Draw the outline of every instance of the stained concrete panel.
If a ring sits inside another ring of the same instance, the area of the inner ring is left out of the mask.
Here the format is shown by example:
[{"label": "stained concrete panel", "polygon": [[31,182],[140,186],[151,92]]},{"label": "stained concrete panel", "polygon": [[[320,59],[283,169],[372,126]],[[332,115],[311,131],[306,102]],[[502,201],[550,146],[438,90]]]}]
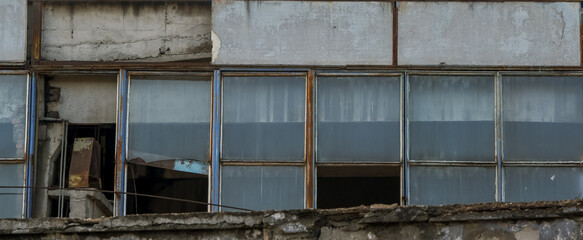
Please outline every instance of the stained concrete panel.
[{"label": "stained concrete panel", "polygon": [[72,123],[116,123],[117,80],[115,75],[59,75],[53,77],[49,82],[50,88],[60,88],[60,97],[58,102],[47,102],[48,111],[58,112],[61,119],[67,120]]},{"label": "stained concrete panel", "polygon": [[569,66],[580,65],[579,11],[580,7],[578,2],[467,2],[400,2],[398,30],[398,65],[504,65]]},{"label": "stained concrete panel", "polygon": [[308,1],[245,1],[228,0],[224,1],[213,1],[213,64],[256,64],[315,65],[392,65],[392,7],[390,2],[330,2]]},{"label": "stained concrete panel", "polygon": [[2,62],[9,63],[24,62],[26,57],[26,44],[27,22],[27,7],[26,0],[4,0],[0,2],[0,63]]},{"label": "stained concrete panel", "polygon": [[211,8],[209,4],[161,2],[134,2],[132,3],[47,3],[44,8],[43,18],[42,59],[47,60],[104,61],[168,61],[210,58],[211,48],[210,36],[211,32]]}]

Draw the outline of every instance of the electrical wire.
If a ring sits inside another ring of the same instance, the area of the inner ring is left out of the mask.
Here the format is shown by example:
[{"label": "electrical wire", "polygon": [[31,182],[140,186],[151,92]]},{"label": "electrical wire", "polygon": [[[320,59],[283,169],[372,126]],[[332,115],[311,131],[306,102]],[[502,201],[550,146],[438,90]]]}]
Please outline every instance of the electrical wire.
[{"label": "electrical wire", "polygon": [[232,209],[252,212],[253,210],[242,208],[230,206],[211,203],[192,200],[177,198],[162,196],[146,194],[126,192],[117,191],[109,190],[104,190],[85,188],[71,188],[49,187],[42,187],[20,186],[0,186],[0,189],[34,189],[57,190],[66,190],[85,191],[89,191],[107,193],[122,194],[138,196],[154,198],[191,203],[209,206],[215,206]]}]

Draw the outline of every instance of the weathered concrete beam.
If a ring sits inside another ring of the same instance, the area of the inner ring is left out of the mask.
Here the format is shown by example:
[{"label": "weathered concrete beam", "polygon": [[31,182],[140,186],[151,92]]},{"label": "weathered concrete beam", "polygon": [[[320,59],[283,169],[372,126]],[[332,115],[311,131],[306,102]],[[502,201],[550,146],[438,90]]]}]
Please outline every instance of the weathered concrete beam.
[{"label": "weathered concrete beam", "polygon": [[576,200],[555,202],[514,203],[493,203],[470,205],[453,205],[433,207],[421,206],[372,205],[345,209],[272,211],[243,213],[239,212],[169,214],[156,214],[94,219],[54,219],[49,218],[29,219],[0,219],[0,239],[26,239],[31,238],[56,239],[212,239],[448,239],[583,239],[583,202]]},{"label": "weathered concrete beam", "polygon": [[45,3],[43,15],[42,46],[42,59],[55,61],[172,61],[210,58],[211,47],[210,38],[211,26],[210,5],[193,2],[114,2],[66,3],[51,3]]}]

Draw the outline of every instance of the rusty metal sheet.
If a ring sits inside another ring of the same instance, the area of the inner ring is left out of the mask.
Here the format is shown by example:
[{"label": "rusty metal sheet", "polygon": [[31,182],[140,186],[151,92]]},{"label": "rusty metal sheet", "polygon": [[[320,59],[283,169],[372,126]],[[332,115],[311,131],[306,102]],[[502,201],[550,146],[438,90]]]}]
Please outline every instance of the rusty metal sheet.
[{"label": "rusty metal sheet", "polygon": [[69,172],[69,187],[73,188],[78,187],[86,187],[101,188],[100,170],[101,150],[100,144],[93,138],[75,138],[73,149],[71,157],[71,162]]}]

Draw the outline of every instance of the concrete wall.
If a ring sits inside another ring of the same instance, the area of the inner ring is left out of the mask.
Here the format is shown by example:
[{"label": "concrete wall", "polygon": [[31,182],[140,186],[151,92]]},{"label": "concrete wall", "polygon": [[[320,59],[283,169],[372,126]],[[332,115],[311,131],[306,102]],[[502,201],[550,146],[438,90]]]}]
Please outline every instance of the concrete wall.
[{"label": "concrete wall", "polygon": [[465,239],[473,240],[490,239],[508,240],[583,239],[583,221],[580,216],[583,212],[582,201],[565,201],[563,202],[515,203],[501,203],[470,205],[457,205],[438,207],[426,207],[420,206],[398,207],[394,205],[376,205],[346,209],[278,211],[239,213],[203,213],[138,215],[123,217],[91,219],[51,219],[47,218],[27,219],[0,219],[0,238],[5,239],[173,239],[348,239]]},{"label": "concrete wall", "polygon": [[580,7],[578,2],[563,3],[559,2],[554,3],[512,2],[493,3],[451,2],[401,2],[399,7],[398,40],[398,65],[491,65],[580,66]]},{"label": "concrete wall", "polygon": [[57,75],[47,82],[50,88],[60,88],[60,96],[58,101],[48,101],[46,112],[58,112],[59,117],[72,123],[116,123],[117,80],[115,75]]},{"label": "concrete wall", "polygon": [[192,3],[156,2],[146,2],[127,3],[47,3],[44,8],[43,17],[42,44],[42,56],[43,60],[76,61],[168,61],[210,58],[211,47],[210,38],[211,28],[210,5]]},{"label": "concrete wall", "polygon": [[213,25],[213,63],[217,64],[312,65],[392,65],[392,2],[312,2],[290,1],[247,1],[227,0],[225,1],[213,1],[212,21]]},{"label": "concrete wall", "polygon": [[0,2],[0,63],[4,62],[8,63],[15,62],[24,62],[26,57],[26,49],[27,17],[27,5],[26,0],[4,0]]}]

